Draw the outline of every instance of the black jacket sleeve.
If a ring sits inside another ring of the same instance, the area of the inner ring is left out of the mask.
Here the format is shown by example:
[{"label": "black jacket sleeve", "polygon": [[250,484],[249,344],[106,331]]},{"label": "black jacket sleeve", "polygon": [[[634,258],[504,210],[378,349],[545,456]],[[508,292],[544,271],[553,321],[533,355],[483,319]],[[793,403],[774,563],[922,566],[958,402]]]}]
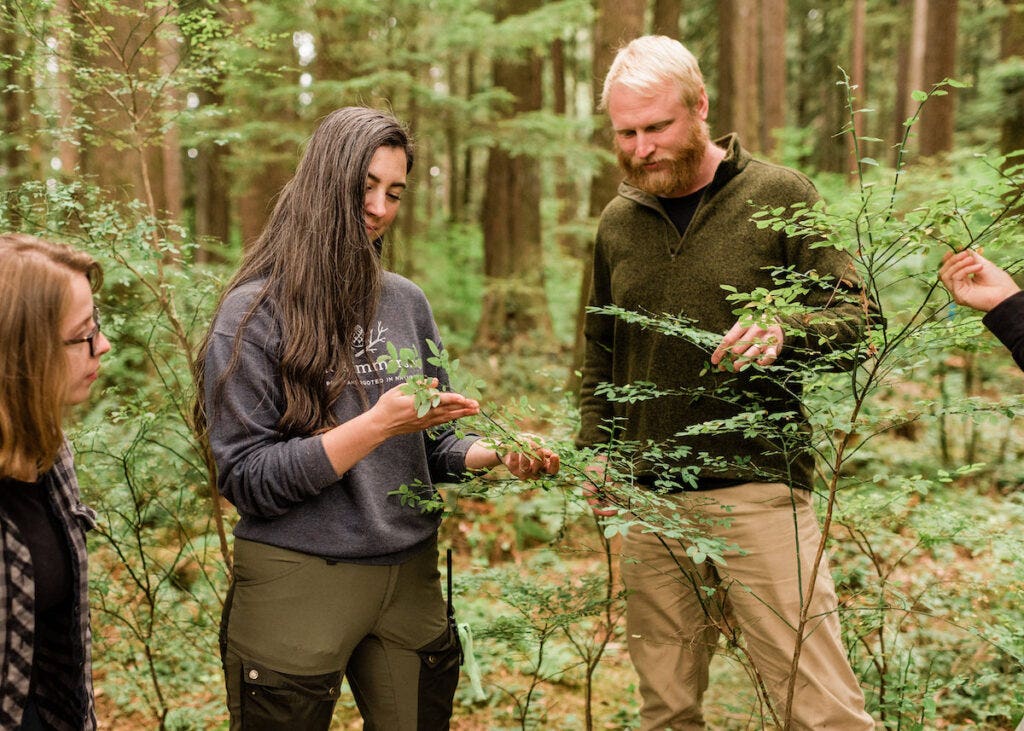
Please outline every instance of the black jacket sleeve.
[{"label": "black jacket sleeve", "polygon": [[995,334],[999,339],[1010,351],[1017,365],[1024,371],[1024,290],[1007,298],[983,317],[983,324]]}]

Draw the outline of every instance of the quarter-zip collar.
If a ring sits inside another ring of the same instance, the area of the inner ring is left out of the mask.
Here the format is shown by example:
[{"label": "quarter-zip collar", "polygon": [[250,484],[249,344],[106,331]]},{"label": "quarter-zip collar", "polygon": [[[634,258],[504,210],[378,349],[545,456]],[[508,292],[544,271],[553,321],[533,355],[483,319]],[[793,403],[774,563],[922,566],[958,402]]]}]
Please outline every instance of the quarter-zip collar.
[{"label": "quarter-zip collar", "polygon": [[[753,157],[740,146],[737,133],[731,133],[713,141],[716,146],[725,149],[726,155],[720,163],[711,181],[706,187],[689,226],[673,247],[667,252],[673,260],[682,249],[683,244],[698,226],[704,209],[709,200],[743,170]],[[671,225],[671,220],[656,196],[650,194],[623,180],[618,187],[617,194],[640,205],[654,210]]]}]

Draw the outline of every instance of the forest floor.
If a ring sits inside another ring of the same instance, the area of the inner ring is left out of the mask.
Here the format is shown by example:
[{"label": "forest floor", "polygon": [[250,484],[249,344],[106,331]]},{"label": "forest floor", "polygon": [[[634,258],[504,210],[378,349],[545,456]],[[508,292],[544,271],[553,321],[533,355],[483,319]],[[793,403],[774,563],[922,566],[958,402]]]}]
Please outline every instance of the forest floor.
[{"label": "forest floor", "polygon": [[[573,669],[543,680],[532,691],[529,724],[522,724],[522,705],[529,689],[529,662],[510,650],[508,656],[500,657],[501,645],[483,640],[477,642],[486,700],[474,703],[466,667],[461,676],[451,728],[455,731],[510,731],[517,729],[580,731],[586,728],[586,692],[581,673]],[[515,511],[493,516],[494,502],[472,501],[459,517],[446,523],[441,535],[442,546],[451,545],[454,550],[454,569],[457,585],[461,577],[503,566],[528,579],[535,554],[557,552],[557,558],[538,579],[545,583],[602,571],[605,556],[595,549],[596,534],[590,535],[581,520],[556,548],[518,545],[513,526]],[[639,697],[636,677],[626,649],[624,620],[620,618],[593,677],[592,728],[606,730],[638,728]],[[751,683],[741,665],[721,650],[712,661],[710,683],[705,699],[706,727],[717,731],[750,731],[765,728]],[[219,667],[214,667],[208,686],[171,704],[186,703],[205,719],[201,724],[167,728],[228,729]],[[456,606],[472,624],[478,619],[482,624],[513,611],[502,598],[502,587],[495,586],[471,596],[457,591]],[[138,731],[158,728],[151,719],[118,710],[103,692],[104,677],[97,672],[97,707],[101,729],[112,731]],[[346,686],[334,715],[333,729],[355,731],[364,727]],[[937,730],[983,729],[987,731],[1012,731],[1012,724],[947,722],[937,721],[931,728]],[[473,547],[467,545],[466,526],[474,526]]]}]

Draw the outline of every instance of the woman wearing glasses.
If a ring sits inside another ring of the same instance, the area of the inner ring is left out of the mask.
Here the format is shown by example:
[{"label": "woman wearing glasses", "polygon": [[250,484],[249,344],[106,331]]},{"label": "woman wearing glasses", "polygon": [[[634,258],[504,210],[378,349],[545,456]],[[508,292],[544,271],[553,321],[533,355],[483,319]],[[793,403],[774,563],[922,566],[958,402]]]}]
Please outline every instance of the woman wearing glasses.
[{"label": "woman wearing glasses", "polygon": [[0,729],[93,729],[96,725],[92,691],[85,535],[96,516],[80,499],[71,452],[60,425],[67,406],[85,401],[97,376],[101,356],[111,348],[101,331],[92,296],[102,281],[100,265],[85,253],[22,234],[0,235],[0,508],[0,619]]}]

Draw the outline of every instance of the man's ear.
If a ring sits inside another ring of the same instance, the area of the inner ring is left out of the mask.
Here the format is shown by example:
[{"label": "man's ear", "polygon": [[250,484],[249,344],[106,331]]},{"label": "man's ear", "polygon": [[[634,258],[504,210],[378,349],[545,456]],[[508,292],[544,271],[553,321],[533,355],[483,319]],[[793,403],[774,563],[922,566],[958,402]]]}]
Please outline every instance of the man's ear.
[{"label": "man's ear", "polygon": [[709,103],[706,90],[702,85],[697,103],[693,111],[697,114],[702,121],[706,121],[708,116],[709,108]]}]

